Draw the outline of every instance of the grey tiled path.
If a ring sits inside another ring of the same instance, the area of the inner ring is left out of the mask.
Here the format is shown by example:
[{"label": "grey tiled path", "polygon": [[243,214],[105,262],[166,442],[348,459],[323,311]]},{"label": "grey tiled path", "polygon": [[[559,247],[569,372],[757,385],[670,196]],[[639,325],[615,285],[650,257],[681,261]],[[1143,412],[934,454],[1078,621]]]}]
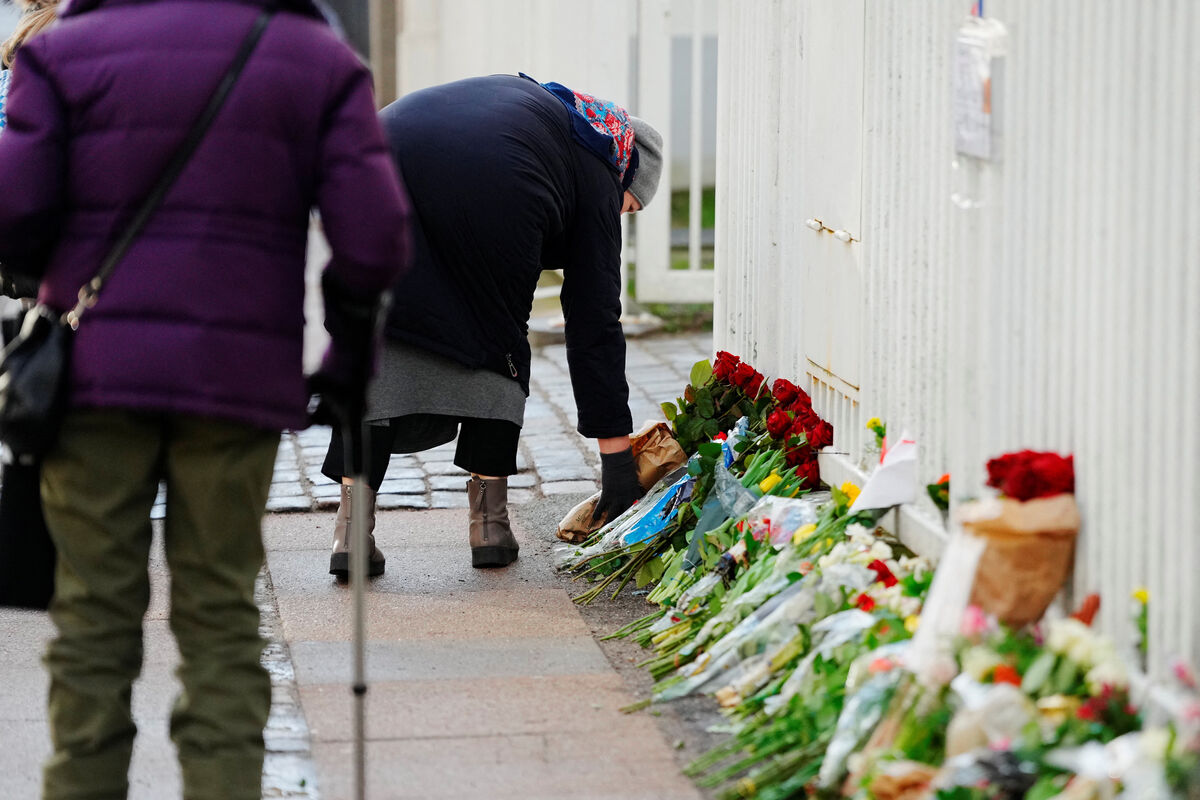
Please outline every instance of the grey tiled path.
[{"label": "grey tiled path", "polygon": [[[387,576],[373,583],[371,595],[373,694],[369,752],[373,798],[437,797],[545,800],[573,797],[695,799],[692,787],[663,765],[671,763],[669,752],[650,721],[614,711],[632,700],[605,660],[550,567],[551,522],[517,530],[523,557],[506,571],[471,570],[466,552],[462,513],[431,510],[465,505],[464,474],[452,465],[453,446],[394,459],[380,496],[379,542],[390,555]],[[275,513],[264,524],[269,569],[261,575],[257,594],[273,687],[272,715],[266,733],[263,797],[338,800],[348,796],[347,594],[325,575],[337,486],[319,474],[330,430],[314,429],[283,436],[271,490],[271,508]],[[594,444],[574,433],[576,415],[563,346],[536,350],[517,477],[510,478],[510,499],[516,506],[549,495],[586,493],[595,490],[599,463]],[[37,797],[41,764],[49,752],[45,675],[39,658],[53,629],[43,614],[0,609],[0,758],[0,798]],[[159,540],[151,557],[152,602],[145,622],[146,660],[134,693],[134,715],[140,727],[131,772],[132,800],[179,797],[180,779],[165,722],[178,683],[173,675],[179,657],[167,623],[167,574]],[[703,334],[629,340],[627,366],[634,423],[660,418],[659,403],[680,393],[692,363],[711,354],[711,336]],[[421,509],[409,515],[389,509]]]},{"label": "grey tiled path", "polygon": [[[531,387],[518,460],[519,474],[510,478],[510,503],[524,503],[539,496],[595,491],[599,464],[594,444],[575,433],[577,417],[563,345],[549,345],[534,351]],[[645,420],[662,420],[660,403],[679,394],[695,361],[711,356],[711,333],[629,339],[627,350],[627,374],[630,386],[630,407],[636,428]],[[296,433],[283,434],[267,509],[274,512],[299,512],[337,508],[339,487],[321,474],[321,466],[330,437],[330,428],[317,427]],[[378,502],[381,509],[465,508],[465,473],[453,465],[454,443],[421,453],[393,456]]]}]

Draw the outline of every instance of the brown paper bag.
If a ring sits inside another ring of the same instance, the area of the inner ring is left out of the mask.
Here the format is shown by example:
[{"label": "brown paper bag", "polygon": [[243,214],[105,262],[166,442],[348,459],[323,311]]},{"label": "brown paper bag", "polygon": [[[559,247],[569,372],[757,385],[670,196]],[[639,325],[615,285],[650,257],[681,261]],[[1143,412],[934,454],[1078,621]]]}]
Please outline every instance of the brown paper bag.
[{"label": "brown paper bag", "polygon": [[1075,539],[1081,522],[1073,494],[1062,494],[1022,502],[1006,498],[999,499],[999,515],[982,519],[969,514],[963,525],[967,532],[986,539],[986,548],[978,566],[970,602],[979,606],[1010,626],[1018,627],[1037,621],[1063,586],[1072,568]]},{"label": "brown paper bag", "polygon": [[[631,437],[633,455],[640,485],[644,491],[648,491],[666,475],[686,462],[687,457],[667,424],[651,422]],[[557,533],[559,539],[572,543],[580,543],[605,524],[607,520],[603,519],[593,522],[592,516],[600,496],[598,492],[572,509],[561,521]]]}]

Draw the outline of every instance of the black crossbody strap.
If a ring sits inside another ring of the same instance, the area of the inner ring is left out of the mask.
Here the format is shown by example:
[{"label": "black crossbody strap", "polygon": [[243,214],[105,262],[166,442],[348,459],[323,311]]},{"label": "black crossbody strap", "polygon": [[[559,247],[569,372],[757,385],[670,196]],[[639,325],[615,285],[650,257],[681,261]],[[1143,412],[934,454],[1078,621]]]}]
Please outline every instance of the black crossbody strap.
[{"label": "black crossbody strap", "polygon": [[162,202],[169,190],[185,168],[223,106],[275,12],[273,8],[268,7],[257,19],[242,43],[237,55],[218,85],[205,108],[174,155],[161,176],[103,262],[95,277],[79,290],[78,301],[74,308],[65,315],[64,319],[72,328],[76,328],[84,311],[94,305],[100,289]]}]

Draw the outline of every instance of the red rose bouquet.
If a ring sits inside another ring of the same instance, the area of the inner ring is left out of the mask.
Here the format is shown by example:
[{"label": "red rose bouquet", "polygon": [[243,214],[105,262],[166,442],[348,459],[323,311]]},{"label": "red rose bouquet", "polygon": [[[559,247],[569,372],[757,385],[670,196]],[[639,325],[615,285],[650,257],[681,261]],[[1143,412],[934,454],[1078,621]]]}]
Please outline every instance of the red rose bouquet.
[{"label": "red rose bouquet", "polygon": [[704,360],[694,366],[682,397],[662,405],[665,416],[671,422],[676,437],[686,452],[693,453],[705,442],[717,437],[743,416],[747,417],[752,434],[763,439],[755,445],[783,450],[788,468],[795,468],[807,488],[815,488],[820,484],[817,451],[833,444],[833,427],[814,411],[809,393],[790,381],[780,378],[768,384],[766,377],[749,363],[726,351],[718,351],[712,364]]},{"label": "red rose bouquet", "polygon": [[1061,588],[1070,572],[1080,519],[1074,496],[1073,456],[1025,450],[1000,456],[987,462],[988,486],[998,489],[1003,495],[998,502],[967,504],[964,508],[964,528],[987,541],[978,567],[970,601],[1015,628],[1038,620]]},{"label": "red rose bouquet", "polygon": [[1001,491],[1005,496],[1021,501],[1061,494],[1074,494],[1073,455],[1062,457],[1055,453],[1024,450],[1014,453],[1006,454],[987,462],[988,479],[987,485]]}]

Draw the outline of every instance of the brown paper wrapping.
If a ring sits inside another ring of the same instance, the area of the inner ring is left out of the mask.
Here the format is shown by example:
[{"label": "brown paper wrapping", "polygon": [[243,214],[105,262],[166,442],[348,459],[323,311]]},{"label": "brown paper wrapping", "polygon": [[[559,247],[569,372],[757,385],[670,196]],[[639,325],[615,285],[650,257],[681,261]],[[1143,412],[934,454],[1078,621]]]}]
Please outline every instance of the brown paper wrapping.
[{"label": "brown paper wrapping", "polygon": [[936,768],[929,765],[911,761],[898,761],[887,765],[882,772],[875,777],[868,789],[877,800],[922,800],[931,796],[930,785],[937,772]]},{"label": "brown paper wrapping", "polygon": [[[633,455],[640,485],[647,492],[666,475],[686,462],[687,457],[666,422],[651,422],[631,437]],[[557,533],[559,539],[572,543],[580,543],[606,523],[604,518],[593,522],[592,517],[599,498],[598,492],[574,507],[561,521]]]},{"label": "brown paper wrapping", "polygon": [[1063,494],[1023,502],[1001,497],[999,515],[989,519],[971,519],[962,523],[967,531],[986,540],[986,548],[979,564],[970,601],[1010,626],[1019,627],[1039,620],[1069,576],[1073,561],[1074,545],[1080,523],[1079,512],[1073,495]]}]

